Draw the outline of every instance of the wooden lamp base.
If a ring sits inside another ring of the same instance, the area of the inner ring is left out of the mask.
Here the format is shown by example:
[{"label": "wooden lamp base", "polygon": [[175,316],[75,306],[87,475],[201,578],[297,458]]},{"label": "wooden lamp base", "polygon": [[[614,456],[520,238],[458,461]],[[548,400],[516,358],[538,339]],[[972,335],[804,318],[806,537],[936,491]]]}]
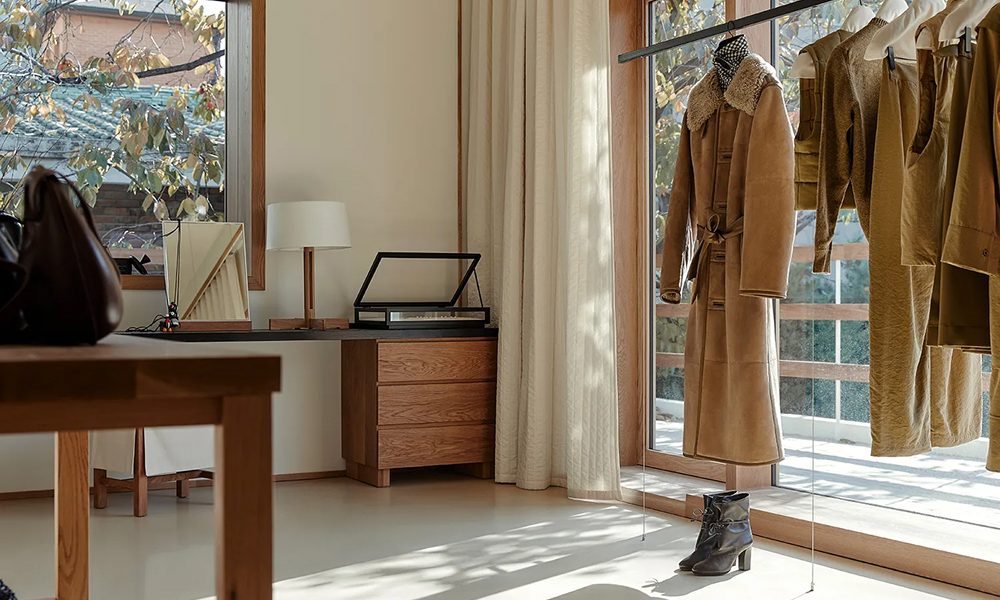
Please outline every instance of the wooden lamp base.
[{"label": "wooden lamp base", "polygon": [[269,330],[316,330],[349,329],[349,319],[341,318],[315,318],[315,289],[314,248],[306,247],[304,251],[304,274],[303,278],[304,284],[304,317],[300,318],[274,319],[269,319]]},{"label": "wooden lamp base", "polygon": [[269,319],[269,330],[286,330],[307,329],[316,330],[349,329],[349,319],[339,318],[314,318],[310,319],[300,318],[292,318],[288,319]]}]

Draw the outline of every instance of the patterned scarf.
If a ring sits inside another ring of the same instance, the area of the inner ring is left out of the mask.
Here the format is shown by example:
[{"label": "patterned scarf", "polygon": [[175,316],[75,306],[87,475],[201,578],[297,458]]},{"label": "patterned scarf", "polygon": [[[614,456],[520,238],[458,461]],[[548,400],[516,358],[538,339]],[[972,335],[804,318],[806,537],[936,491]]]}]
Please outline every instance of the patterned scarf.
[{"label": "patterned scarf", "polygon": [[749,48],[747,39],[744,35],[740,35],[726,40],[714,51],[713,62],[718,74],[719,82],[723,91],[727,89],[740,64],[749,52]]}]

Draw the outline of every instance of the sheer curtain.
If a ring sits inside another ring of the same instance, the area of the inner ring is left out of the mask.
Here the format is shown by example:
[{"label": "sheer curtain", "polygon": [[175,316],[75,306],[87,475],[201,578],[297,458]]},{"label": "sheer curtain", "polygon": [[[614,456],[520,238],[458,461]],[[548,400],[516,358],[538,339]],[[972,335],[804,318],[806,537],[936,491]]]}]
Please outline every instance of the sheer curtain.
[{"label": "sheer curtain", "polygon": [[608,0],[473,0],[468,6],[469,72],[466,232],[468,250],[483,252],[483,289],[496,311],[500,332],[497,414],[496,480],[529,489],[563,486],[573,498],[620,500],[618,443],[610,147],[610,60]]}]

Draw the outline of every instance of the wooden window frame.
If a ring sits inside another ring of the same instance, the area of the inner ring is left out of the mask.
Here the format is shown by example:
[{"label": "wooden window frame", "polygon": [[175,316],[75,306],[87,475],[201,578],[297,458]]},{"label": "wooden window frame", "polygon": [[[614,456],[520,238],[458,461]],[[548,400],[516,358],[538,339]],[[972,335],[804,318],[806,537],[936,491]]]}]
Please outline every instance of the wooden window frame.
[{"label": "wooden window frame", "polygon": [[[741,467],[654,451],[649,446],[650,373],[652,291],[648,217],[650,211],[648,81],[646,61],[638,60],[622,65],[615,59],[620,53],[647,46],[648,0],[610,0],[612,112],[612,166],[619,388],[619,441],[622,467],[642,465],[674,474],[680,499],[663,493],[648,493],[626,488],[624,500],[688,518],[700,506],[702,490],[721,488],[755,490],[764,495],[784,495],[792,506],[810,494],[775,486],[771,467]],[[849,524],[828,522],[824,513],[817,513],[816,542],[819,551],[987,593],[1000,594],[1000,582],[980,575],[1000,567],[1000,559],[988,560],[899,539],[865,519],[865,511],[856,511],[857,503],[817,495],[816,502],[840,504],[853,517]],[[754,509],[754,531],[761,536],[802,547],[811,546],[809,514],[772,508]],[[867,320],[868,305],[823,305],[783,304],[779,316],[785,320]],[[830,379],[867,380],[867,365],[847,365],[781,360],[783,374]],[[745,30],[752,48],[768,57],[777,52],[770,22]],[[770,8],[770,0],[725,0],[726,19],[730,20]],[[838,260],[867,260],[866,244],[847,244],[834,247]],[[686,316],[687,306],[656,305],[655,311],[665,316]],[[655,356],[656,364],[682,365],[683,354],[663,353]],[[792,260],[811,262],[811,249],[804,248]],[[886,509],[872,505],[873,514]]]},{"label": "wooden window frame", "polygon": [[[248,282],[250,290],[260,291],[265,289],[265,255],[266,233],[265,181],[266,69],[266,0],[226,0],[230,25],[249,22],[249,32],[239,31],[235,34],[249,37],[249,43],[234,44],[230,51],[238,53],[238,60],[248,61],[249,68],[242,70],[250,75],[234,83],[244,94],[249,94],[250,102],[249,114],[235,115],[249,120],[250,132],[249,141],[241,140],[236,144],[249,144],[249,163],[251,171],[248,191],[240,190],[239,194],[249,194],[249,200],[246,204],[233,208],[238,220],[247,224],[250,236],[248,251]],[[122,277],[123,288],[127,290],[165,290],[164,276],[126,275]],[[235,32],[235,28],[231,26],[230,31]],[[227,205],[227,212],[233,210]]]}]

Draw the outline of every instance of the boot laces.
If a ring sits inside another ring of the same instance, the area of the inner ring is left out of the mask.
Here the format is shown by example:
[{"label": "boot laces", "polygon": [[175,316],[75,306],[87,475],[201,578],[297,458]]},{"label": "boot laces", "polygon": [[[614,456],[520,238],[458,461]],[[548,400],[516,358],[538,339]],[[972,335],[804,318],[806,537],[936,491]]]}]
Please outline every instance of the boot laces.
[{"label": "boot laces", "polygon": [[721,534],[727,527],[731,525],[743,523],[745,521],[731,520],[722,520],[710,524],[708,530],[708,537],[711,538]]}]

